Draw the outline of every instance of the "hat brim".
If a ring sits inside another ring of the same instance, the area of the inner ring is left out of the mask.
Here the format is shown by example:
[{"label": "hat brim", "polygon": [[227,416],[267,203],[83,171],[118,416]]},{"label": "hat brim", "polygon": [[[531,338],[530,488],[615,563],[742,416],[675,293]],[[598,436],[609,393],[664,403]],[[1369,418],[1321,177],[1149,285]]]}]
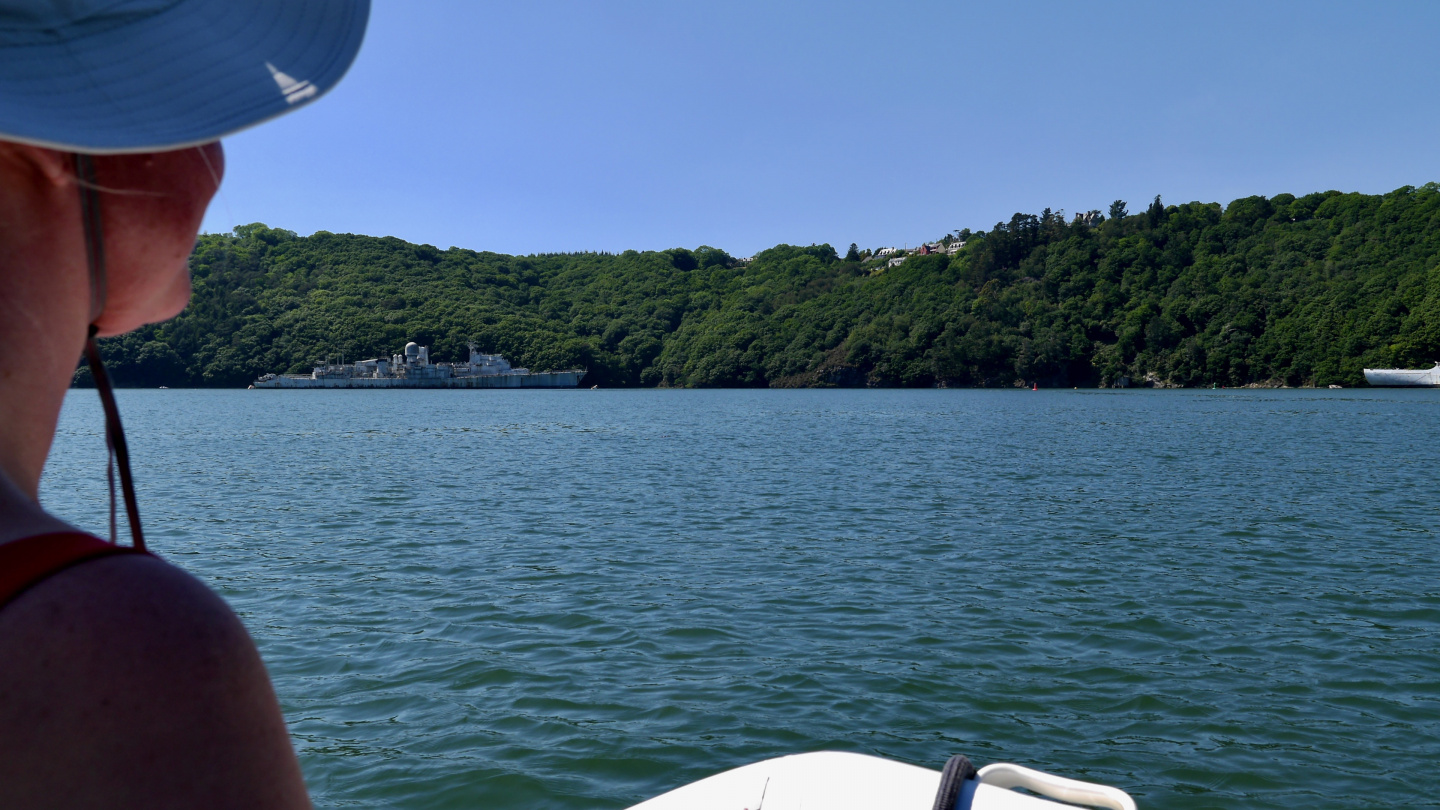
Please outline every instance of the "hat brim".
[{"label": "hat brim", "polygon": [[69,36],[62,31],[21,44],[6,35],[0,65],[0,139],[93,154],[119,154],[171,150],[208,143],[306,105],[328,92],[344,76],[361,45],[369,13],[370,0],[181,0],[156,12]]}]

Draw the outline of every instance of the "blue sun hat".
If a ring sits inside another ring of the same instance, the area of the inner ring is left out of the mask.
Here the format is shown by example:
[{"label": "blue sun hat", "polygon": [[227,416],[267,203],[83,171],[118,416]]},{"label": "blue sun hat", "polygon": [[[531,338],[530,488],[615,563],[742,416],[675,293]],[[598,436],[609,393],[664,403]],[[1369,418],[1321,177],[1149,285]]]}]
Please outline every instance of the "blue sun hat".
[{"label": "blue sun hat", "polygon": [[115,154],[170,150],[207,143],[311,103],[335,86],[344,75],[360,47],[369,14],[369,0],[0,0],[0,139],[89,154]]}]

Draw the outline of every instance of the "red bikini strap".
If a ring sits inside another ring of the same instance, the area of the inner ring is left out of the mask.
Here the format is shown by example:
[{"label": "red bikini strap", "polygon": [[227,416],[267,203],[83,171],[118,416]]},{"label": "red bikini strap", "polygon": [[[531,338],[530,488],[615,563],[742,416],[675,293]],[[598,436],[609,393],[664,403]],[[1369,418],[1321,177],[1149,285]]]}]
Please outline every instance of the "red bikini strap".
[{"label": "red bikini strap", "polygon": [[0,608],[31,586],[66,568],[89,559],[115,554],[146,553],[132,547],[114,545],[91,535],[75,532],[39,535],[0,544]]}]

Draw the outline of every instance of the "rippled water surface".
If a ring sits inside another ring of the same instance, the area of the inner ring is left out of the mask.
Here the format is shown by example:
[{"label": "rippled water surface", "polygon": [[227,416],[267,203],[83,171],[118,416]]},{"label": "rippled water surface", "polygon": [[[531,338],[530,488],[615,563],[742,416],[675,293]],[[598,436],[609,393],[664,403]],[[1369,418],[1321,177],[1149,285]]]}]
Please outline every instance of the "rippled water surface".
[{"label": "rippled water surface", "polygon": [[[168,391],[121,391],[152,548],[217,588],[245,619],[268,662],[318,807],[481,808],[618,808],[719,770],[782,753],[832,749],[878,754],[936,768],[952,753],[1032,765],[1125,788],[1146,808],[1438,807],[1434,765],[1440,760],[1440,578],[1435,529],[1440,509],[1440,391],[1301,391]],[[47,506],[87,528],[103,532],[102,424],[93,392],[71,391],[43,490]]]}]

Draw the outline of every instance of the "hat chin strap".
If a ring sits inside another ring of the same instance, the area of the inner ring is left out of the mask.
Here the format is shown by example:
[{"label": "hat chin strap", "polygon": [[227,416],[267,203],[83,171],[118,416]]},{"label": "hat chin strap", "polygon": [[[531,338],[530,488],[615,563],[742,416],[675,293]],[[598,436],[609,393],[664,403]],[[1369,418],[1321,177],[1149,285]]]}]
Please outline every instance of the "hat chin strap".
[{"label": "hat chin strap", "polygon": [[109,488],[110,541],[118,543],[115,489],[115,472],[117,465],[133,546],[144,551],[145,546],[129,461],[128,450],[112,387],[96,341],[98,330],[97,322],[104,310],[107,292],[105,259],[100,202],[93,161],[90,155],[74,153],[74,165],[80,197],[80,212],[84,235],[91,290],[90,322],[85,349],[88,362],[105,413],[107,450],[107,480]]}]

